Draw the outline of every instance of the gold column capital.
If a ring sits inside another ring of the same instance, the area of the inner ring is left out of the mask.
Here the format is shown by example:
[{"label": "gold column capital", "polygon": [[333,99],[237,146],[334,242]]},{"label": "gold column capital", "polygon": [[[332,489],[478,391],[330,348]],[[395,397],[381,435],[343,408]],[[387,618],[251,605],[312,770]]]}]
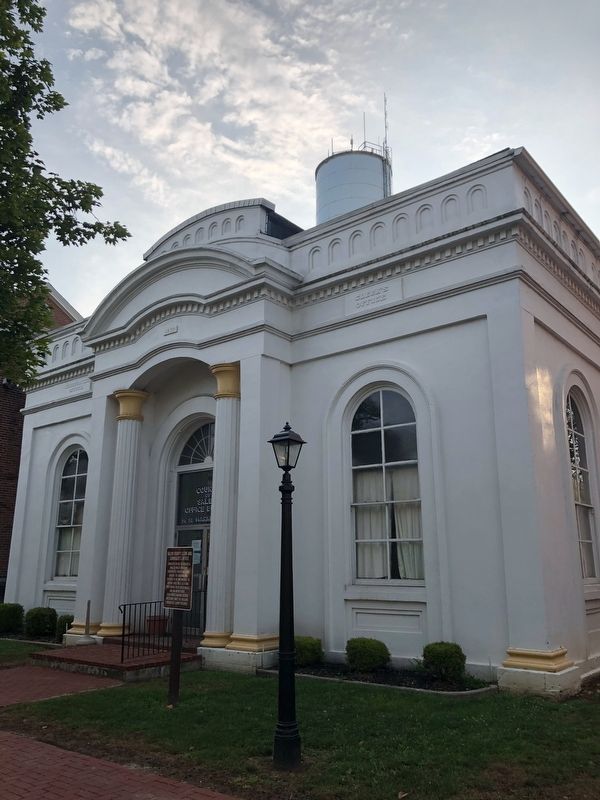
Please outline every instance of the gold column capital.
[{"label": "gold column capital", "polygon": [[112,394],[119,404],[119,411],[117,416],[117,420],[130,420],[143,421],[142,410],[142,405],[149,395],[147,392],[139,390],[117,390]]},{"label": "gold column capital", "polygon": [[217,381],[217,390],[214,395],[215,399],[224,398],[240,398],[240,367],[238,361],[233,363],[220,363],[212,365],[210,368]]}]

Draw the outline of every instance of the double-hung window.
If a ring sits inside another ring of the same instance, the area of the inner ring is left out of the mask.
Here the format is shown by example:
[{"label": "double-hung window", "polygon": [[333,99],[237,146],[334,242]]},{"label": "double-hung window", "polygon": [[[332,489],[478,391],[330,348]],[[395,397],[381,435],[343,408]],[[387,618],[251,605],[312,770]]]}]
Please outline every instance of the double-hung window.
[{"label": "double-hung window", "polygon": [[56,551],[54,573],[55,577],[74,577],[78,576],[80,547],[88,464],[88,456],[84,450],[78,449],[71,453],[68,457],[61,475],[56,530]]},{"label": "double-hung window", "polygon": [[596,547],[596,539],[594,513],[590,481],[590,471],[586,441],[586,435],[580,409],[571,391],[567,396],[566,419],[567,437],[569,449],[570,467],[574,499],[579,551],[582,574],[583,579],[593,579],[599,577]]},{"label": "double-hung window", "polygon": [[401,580],[424,580],[423,549],[415,415],[411,404],[404,395],[390,389],[379,389],[362,401],[352,420],[351,444],[352,452],[354,537],[355,541],[355,578],[360,579]]}]

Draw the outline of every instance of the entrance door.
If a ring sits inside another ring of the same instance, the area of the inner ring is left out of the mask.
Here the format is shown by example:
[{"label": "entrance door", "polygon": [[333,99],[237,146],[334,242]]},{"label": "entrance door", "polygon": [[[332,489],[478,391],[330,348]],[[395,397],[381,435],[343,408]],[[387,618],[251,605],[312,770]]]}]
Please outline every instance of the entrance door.
[{"label": "entrance door", "polygon": [[206,597],[208,566],[209,534],[209,527],[189,529],[177,529],[176,546],[181,547],[193,547],[192,601],[192,608],[190,612],[185,612],[183,620],[186,636],[200,636],[204,632],[206,611]]},{"label": "entrance door", "polygon": [[188,637],[197,638],[203,634],[205,625],[206,607],[206,596],[208,569],[212,483],[212,469],[187,469],[178,473],[178,494],[175,545],[193,548],[192,609],[184,614],[184,631]]}]

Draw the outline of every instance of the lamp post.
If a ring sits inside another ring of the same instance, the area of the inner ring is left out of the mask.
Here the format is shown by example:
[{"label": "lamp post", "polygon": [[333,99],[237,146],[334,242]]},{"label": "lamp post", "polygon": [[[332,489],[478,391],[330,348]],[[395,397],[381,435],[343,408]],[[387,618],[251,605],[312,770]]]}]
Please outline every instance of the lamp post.
[{"label": "lamp post", "polygon": [[295,697],[295,664],[293,582],[292,525],[292,494],[294,489],[289,472],[296,466],[304,441],[286,422],[284,429],[269,441],[273,447],[277,464],[283,471],[282,481],[280,486],[282,511],[281,520],[280,610],[279,645],[278,720],[274,737],[273,762],[275,767],[281,769],[292,769],[299,766],[301,758],[301,742],[296,718]]}]

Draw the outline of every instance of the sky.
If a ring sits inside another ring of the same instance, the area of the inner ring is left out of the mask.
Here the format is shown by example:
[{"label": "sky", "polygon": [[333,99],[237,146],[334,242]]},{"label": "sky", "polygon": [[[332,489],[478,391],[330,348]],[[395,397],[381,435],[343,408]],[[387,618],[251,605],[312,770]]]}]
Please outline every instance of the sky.
[{"label": "sky", "polygon": [[313,0],[48,0],[44,32],[36,38],[37,53],[52,62],[56,84],[69,107],[33,125],[34,144],[49,169],[67,177],[95,182],[105,190],[99,218],[124,222],[132,238],[112,248],[97,241],[80,248],[64,248],[51,240],[42,258],[52,284],[85,317],[126,274],[141,264],[143,252],[167,230],[192,215],[217,204],[260,196],[275,203],[277,212],[305,228],[315,225],[314,168],[333,148],[337,152],[363,140],[363,111],[369,141],[383,139],[383,93],[387,94],[389,139],[393,154],[393,192],[402,191],[507,147],[525,146],[591,228],[600,236],[600,46],[600,1],[594,0],[459,0]]}]

